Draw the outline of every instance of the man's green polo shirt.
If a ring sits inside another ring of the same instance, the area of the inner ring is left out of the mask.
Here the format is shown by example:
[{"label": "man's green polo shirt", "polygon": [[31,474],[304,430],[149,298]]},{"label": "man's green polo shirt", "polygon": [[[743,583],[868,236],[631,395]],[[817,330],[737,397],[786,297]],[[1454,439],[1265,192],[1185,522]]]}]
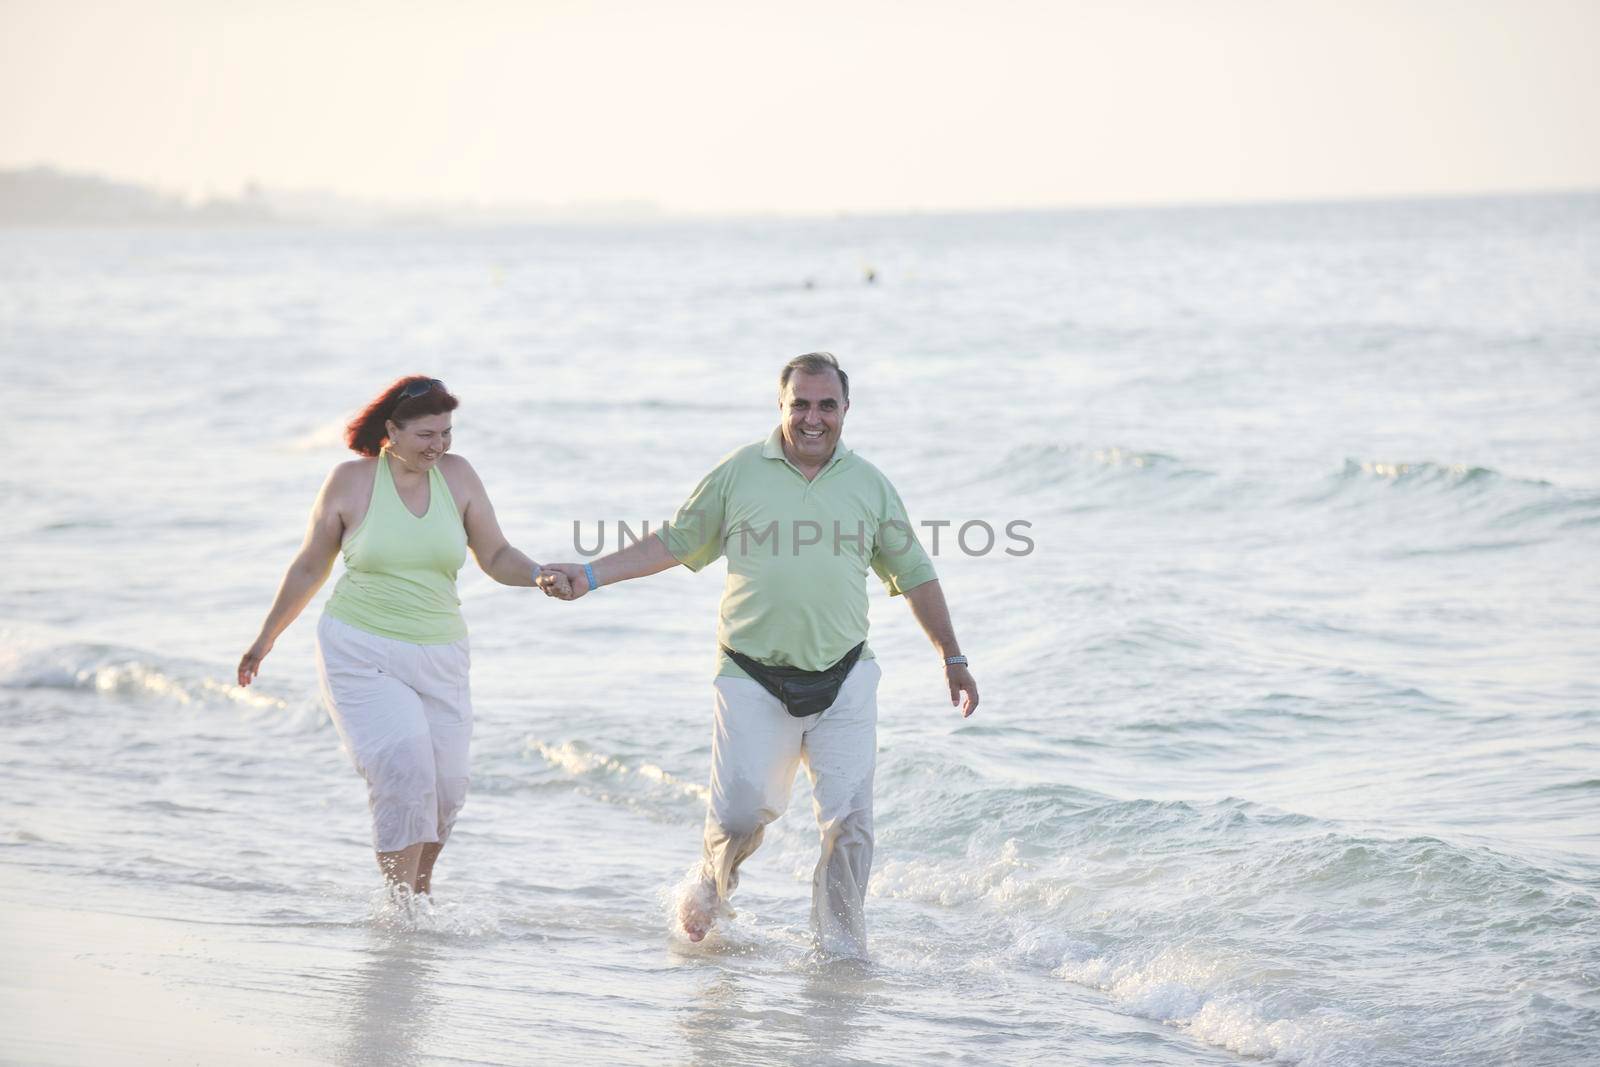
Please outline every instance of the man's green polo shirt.
[{"label": "man's green polo shirt", "polygon": [[[672,555],[694,572],[725,555],[729,567],[719,615],[718,642],[764,663],[819,671],[833,665],[868,634],[868,604],[864,578],[870,567],[895,596],[936,578],[934,567],[915,537],[903,503],[886,476],[839,441],[828,464],[809,482],[784,455],[780,427],[764,442],[755,442],[728,455],[702,480],[660,536]],[[744,672],[719,652],[720,676],[745,677]]]}]

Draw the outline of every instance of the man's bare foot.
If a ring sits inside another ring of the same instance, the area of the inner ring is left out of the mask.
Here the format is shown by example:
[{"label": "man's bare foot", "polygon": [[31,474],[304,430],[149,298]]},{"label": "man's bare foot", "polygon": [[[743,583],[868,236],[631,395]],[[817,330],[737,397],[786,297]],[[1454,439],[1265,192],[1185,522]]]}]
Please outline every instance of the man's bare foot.
[{"label": "man's bare foot", "polygon": [[708,899],[710,895],[705,886],[697,886],[689,889],[684,893],[679,908],[679,921],[685,935],[689,941],[697,943],[704,939],[715,920],[714,908]]}]

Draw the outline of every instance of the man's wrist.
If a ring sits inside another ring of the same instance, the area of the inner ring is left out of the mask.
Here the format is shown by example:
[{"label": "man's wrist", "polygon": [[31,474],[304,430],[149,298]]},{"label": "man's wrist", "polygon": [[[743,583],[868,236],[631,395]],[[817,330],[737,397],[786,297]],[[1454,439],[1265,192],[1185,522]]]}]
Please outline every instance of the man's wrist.
[{"label": "man's wrist", "polygon": [[599,587],[599,582],[596,577],[592,563],[585,562],[583,567],[589,590],[593,591]]},{"label": "man's wrist", "polygon": [[964,667],[968,666],[968,659],[965,655],[957,654],[944,657],[944,663],[946,667],[953,666],[960,666]]}]

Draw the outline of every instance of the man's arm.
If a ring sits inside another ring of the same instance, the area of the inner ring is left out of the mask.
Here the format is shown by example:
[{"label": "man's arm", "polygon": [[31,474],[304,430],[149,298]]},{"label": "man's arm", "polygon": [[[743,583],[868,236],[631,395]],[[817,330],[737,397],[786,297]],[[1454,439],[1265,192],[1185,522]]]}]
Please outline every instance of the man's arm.
[{"label": "man's arm", "polygon": [[[935,579],[920,584],[906,591],[905,596],[915,617],[943,659],[961,655],[940,582]],[[945,665],[945,673],[953,706],[961,707],[964,718],[972,715],[978,707],[979,696],[975,681],[969,669],[963,665]],[[963,693],[967,697],[964,704],[961,698]]]},{"label": "man's arm", "polygon": [[[659,536],[648,536],[633,544],[595,560],[590,565],[599,584],[603,586],[655,574],[680,564],[679,560],[671,554]],[[550,595],[563,599],[577,599],[591,590],[584,564],[545,564],[546,576],[541,576],[539,585]],[[570,596],[562,596],[558,589],[547,583],[548,571],[564,575],[571,588]]]}]

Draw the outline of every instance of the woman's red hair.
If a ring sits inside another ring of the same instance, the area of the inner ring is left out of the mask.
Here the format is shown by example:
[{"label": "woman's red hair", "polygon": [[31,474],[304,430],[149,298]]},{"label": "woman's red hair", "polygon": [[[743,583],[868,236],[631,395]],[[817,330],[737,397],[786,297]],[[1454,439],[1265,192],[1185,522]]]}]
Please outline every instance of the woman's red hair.
[{"label": "woman's red hair", "polygon": [[433,381],[428,375],[408,375],[396,380],[366,406],[347,426],[345,439],[349,448],[363,456],[377,457],[388,440],[386,422],[391,420],[402,427],[412,418],[449,412],[457,408],[460,402],[440,384],[420,395],[401,399],[401,392],[415,383]]}]

